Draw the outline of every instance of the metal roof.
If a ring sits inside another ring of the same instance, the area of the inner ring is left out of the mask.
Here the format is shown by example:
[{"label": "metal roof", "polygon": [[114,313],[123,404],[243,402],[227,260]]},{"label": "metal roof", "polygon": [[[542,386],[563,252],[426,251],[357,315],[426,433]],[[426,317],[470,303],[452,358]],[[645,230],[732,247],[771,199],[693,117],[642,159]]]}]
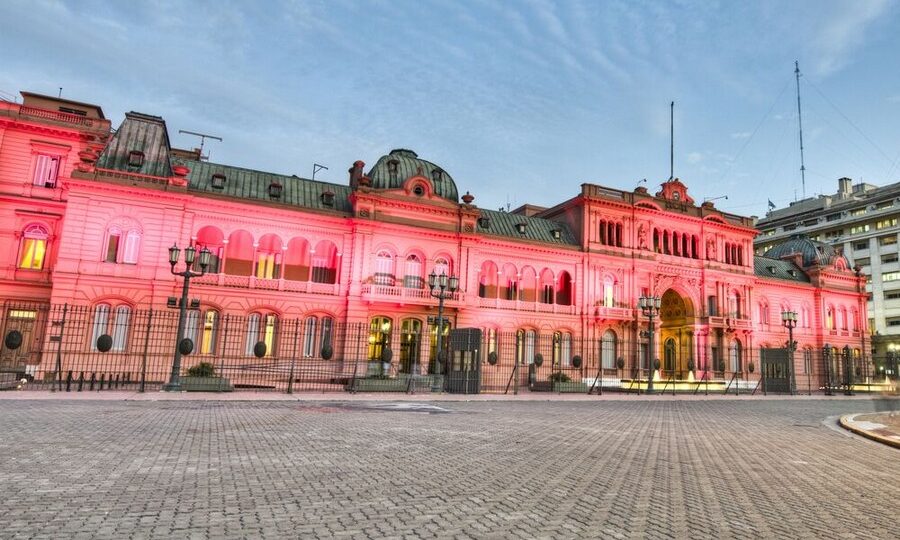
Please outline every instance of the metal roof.
[{"label": "metal roof", "polygon": [[[579,242],[572,230],[564,223],[542,218],[532,217],[500,211],[481,209],[481,218],[476,228],[477,232],[481,234],[536,241],[560,245],[567,245],[580,246]],[[518,226],[524,223],[524,232],[519,232]],[[559,231],[559,238],[555,238],[553,231]],[[489,224],[485,223],[485,218],[489,219]]]},{"label": "metal roof", "polygon": [[[384,189],[399,189],[405,181],[414,176],[422,176],[432,181],[433,171],[440,171],[440,180],[432,182],[435,194],[441,197],[457,203],[459,198],[456,184],[450,175],[440,167],[431,162],[419,158],[414,151],[403,149],[395,149],[378,160],[367,175],[371,179],[373,188]],[[389,165],[392,160],[396,162],[397,170],[396,174],[392,174]]]},{"label": "metal roof", "polygon": [[804,235],[794,235],[789,239],[781,243],[776,245],[767,251],[764,256],[769,258],[780,259],[789,255],[796,253],[802,254],[802,262],[804,267],[833,264],[836,259],[843,258],[847,264],[847,268],[851,267],[848,260],[841,254],[837,253],[834,247],[826,243],[810,239]]},{"label": "metal roof", "polygon": [[[110,169],[159,177],[172,177],[169,150],[170,146],[165,122],[161,117],[148,115],[131,111],[125,114],[125,120],[112,137],[100,155],[96,164],[98,168]],[[143,160],[140,167],[129,165],[129,158],[132,151],[143,152]]]},{"label": "metal roof", "polygon": [[[189,191],[211,193],[230,197],[279,203],[293,206],[323,210],[332,210],[349,214],[353,212],[348,197],[351,190],[349,186],[311,180],[298,177],[277,174],[207,162],[182,159],[174,159],[173,164],[186,166],[190,171],[187,177]],[[224,187],[220,189],[212,187],[212,178],[215,173],[225,176]],[[275,182],[283,187],[281,195],[278,199],[270,196],[269,186]],[[334,193],[333,206],[326,205],[322,195],[329,191]]]},{"label": "metal roof", "polygon": [[809,283],[810,279],[808,275],[795,265],[792,261],[775,259],[761,256],[754,257],[754,274],[759,277]]}]

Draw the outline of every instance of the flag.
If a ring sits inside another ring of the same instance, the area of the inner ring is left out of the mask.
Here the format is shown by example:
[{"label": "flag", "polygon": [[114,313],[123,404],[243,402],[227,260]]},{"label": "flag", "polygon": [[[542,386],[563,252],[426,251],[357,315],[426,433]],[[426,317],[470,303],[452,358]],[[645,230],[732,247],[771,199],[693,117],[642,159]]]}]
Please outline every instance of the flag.
[{"label": "flag", "polygon": [[776,207],[776,205],[770,200],[772,199],[768,199],[768,205],[769,209],[775,209]]}]

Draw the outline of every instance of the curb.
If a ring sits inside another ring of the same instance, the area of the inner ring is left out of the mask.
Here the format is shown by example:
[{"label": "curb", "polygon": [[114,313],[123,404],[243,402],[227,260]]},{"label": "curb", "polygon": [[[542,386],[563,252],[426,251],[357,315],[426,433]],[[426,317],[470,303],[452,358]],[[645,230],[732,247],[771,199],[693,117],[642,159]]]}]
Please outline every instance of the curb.
[{"label": "curb", "polygon": [[890,446],[894,448],[900,449],[900,440],[890,439],[868,430],[853,426],[855,417],[865,413],[856,413],[841,416],[838,422],[841,427],[856,434],[886,445]]}]

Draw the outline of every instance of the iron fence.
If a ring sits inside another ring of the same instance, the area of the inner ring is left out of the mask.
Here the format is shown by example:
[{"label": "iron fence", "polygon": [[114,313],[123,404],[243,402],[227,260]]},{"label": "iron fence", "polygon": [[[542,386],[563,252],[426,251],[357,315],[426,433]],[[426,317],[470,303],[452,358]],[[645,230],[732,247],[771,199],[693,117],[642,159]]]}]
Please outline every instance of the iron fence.
[{"label": "iron fence", "polygon": [[[365,323],[340,323],[326,317],[283,318],[264,314],[239,315],[189,310],[184,334],[191,340],[178,377],[185,390],[304,392],[399,392],[454,391],[502,393],[541,392],[563,393],[644,392],[652,370],[656,392],[737,393],[769,392],[788,376],[789,387],[800,393],[884,390],[885,375],[896,378],[896,365],[883,358],[872,362],[846,349],[795,351],[793,370],[764,364],[759,349],[729,349],[686,345],[679,350],[665,348],[654,355],[660,364],[648,362],[646,343],[607,338],[578,338],[562,332],[542,333],[525,330],[513,332],[482,331],[476,353],[463,364],[451,349],[437,355],[437,328],[431,320],[419,325],[395,325],[381,318]],[[149,391],[160,390],[170,379],[176,342],[179,313],[177,309],[132,309],[126,306],[37,305],[8,303],[3,305],[0,357],[0,374],[30,388],[72,392],[115,389]],[[460,369],[470,370],[474,375],[462,391],[447,382]],[[444,347],[451,348],[449,327],[444,326]]]}]

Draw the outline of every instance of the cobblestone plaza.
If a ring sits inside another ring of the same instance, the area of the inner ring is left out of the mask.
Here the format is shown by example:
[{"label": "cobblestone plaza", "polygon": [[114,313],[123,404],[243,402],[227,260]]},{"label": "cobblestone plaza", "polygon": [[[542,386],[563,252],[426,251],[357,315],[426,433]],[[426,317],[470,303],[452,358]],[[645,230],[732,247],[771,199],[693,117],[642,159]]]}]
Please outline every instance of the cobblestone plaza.
[{"label": "cobblestone plaza", "polygon": [[835,415],[897,406],[896,401],[834,399],[674,400],[648,399],[585,402],[289,402],[0,400],[0,494],[0,538],[644,538],[893,538],[896,532],[900,479],[897,450],[847,434],[833,426]]}]

